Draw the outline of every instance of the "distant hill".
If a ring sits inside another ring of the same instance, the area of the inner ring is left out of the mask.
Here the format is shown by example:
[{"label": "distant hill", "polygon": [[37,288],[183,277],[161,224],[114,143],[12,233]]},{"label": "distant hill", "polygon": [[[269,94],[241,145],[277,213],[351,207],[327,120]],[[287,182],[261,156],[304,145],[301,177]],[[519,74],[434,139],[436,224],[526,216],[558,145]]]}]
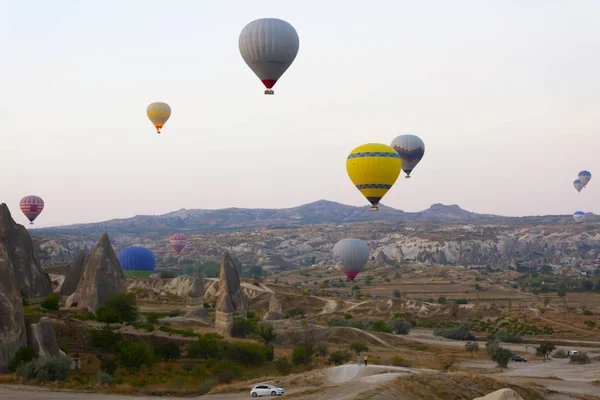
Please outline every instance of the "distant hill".
[{"label": "distant hill", "polygon": [[434,204],[429,209],[415,213],[407,213],[381,204],[378,212],[370,211],[368,206],[356,207],[325,200],[321,200],[292,208],[276,209],[257,209],[231,208],[214,210],[196,209],[191,210],[183,209],[161,215],[141,215],[123,219],[116,219],[103,222],[38,229],[35,233],[43,235],[54,234],[100,233],[106,231],[137,235],[149,232],[170,232],[175,230],[199,232],[213,232],[252,229],[263,227],[284,227],[328,223],[339,224],[383,220],[387,221],[400,220],[426,220],[430,221],[467,220],[481,219],[486,220],[501,218],[496,216],[473,213],[462,209],[457,205]]}]

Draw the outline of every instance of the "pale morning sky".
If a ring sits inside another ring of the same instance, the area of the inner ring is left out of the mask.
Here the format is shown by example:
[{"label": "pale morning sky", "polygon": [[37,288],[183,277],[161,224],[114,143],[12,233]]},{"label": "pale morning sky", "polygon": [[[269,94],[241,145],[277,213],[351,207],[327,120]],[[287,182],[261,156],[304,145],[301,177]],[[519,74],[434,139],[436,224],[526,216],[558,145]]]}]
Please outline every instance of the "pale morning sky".
[{"label": "pale morning sky", "polygon": [[[19,223],[27,222],[17,208],[21,196],[34,193],[46,199],[46,207],[35,226],[97,221],[140,214],[158,214],[181,208],[288,207],[323,199],[367,207],[367,202],[353,186],[345,173],[345,157],[355,146],[370,142],[390,143],[398,134],[415,133],[426,142],[426,155],[409,180],[401,178],[381,203],[407,211],[419,211],[435,203],[457,204],[471,211],[509,215],[569,213],[578,210],[600,213],[600,169],[596,169],[600,144],[600,2],[591,0],[403,1],[326,0],[280,1],[162,1],[50,1],[0,0],[0,63],[1,177],[0,201],[8,203]],[[275,87],[275,96],[263,96],[263,87],[238,54],[238,33],[251,20],[264,17],[282,18],[294,25],[301,39],[298,58]],[[174,110],[161,135],[156,134],[144,111],[152,101],[167,101]],[[581,168],[597,174],[579,196],[571,184]]]}]

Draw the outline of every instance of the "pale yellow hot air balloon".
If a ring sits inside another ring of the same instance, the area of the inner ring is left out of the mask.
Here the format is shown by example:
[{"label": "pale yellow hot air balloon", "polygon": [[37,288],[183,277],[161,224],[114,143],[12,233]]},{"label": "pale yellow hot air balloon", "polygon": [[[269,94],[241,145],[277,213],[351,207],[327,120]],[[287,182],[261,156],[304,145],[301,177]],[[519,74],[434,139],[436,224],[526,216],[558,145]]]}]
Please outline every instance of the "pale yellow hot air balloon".
[{"label": "pale yellow hot air balloon", "polygon": [[166,103],[162,102],[155,102],[150,104],[147,108],[147,115],[150,120],[157,129],[157,133],[161,133],[161,129],[168,120],[171,114],[171,110],[170,106]]}]

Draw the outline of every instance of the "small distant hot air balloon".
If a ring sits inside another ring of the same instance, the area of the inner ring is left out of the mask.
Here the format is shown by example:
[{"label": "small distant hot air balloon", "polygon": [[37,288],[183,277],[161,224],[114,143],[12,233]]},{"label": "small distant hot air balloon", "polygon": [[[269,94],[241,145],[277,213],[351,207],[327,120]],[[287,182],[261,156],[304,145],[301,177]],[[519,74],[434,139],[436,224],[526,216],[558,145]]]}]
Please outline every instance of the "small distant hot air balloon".
[{"label": "small distant hot air balloon", "polygon": [[584,171],[579,172],[578,177],[585,188],[591,179],[591,173],[588,171],[584,170]]},{"label": "small distant hot air balloon", "polygon": [[573,215],[574,220],[578,223],[580,223],[584,221],[585,219],[585,213],[581,211],[576,211]]},{"label": "small distant hot air balloon", "polygon": [[246,63],[262,82],[267,89],[264,93],[270,95],[274,94],[272,88],[293,62],[297,55],[299,47],[299,37],[293,26],[287,22],[276,18],[265,18],[255,20],[247,24],[242,30],[239,37],[239,49],[242,57]]},{"label": "small distant hot air balloon", "polygon": [[574,179],[573,185],[578,192],[579,193],[580,193],[584,186],[582,182],[578,179],[576,179],[575,181]]},{"label": "small distant hot air balloon", "polygon": [[126,276],[145,277],[149,277],[155,269],[156,263],[156,259],[151,250],[143,247],[127,247],[117,257]]},{"label": "small distant hot air balloon", "polygon": [[33,226],[33,221],[37,218],[44,208],[44,203],[43,199],[37,196],[33,195],[28,195],[20,200],[20,208],[23,213],[28,219]]},{"label": "small distant hot air balloon", "polygon": [[187,243],[187,237],[180,233],[176,233],[178,234],[173,234],[170,238],[170,244],[177,254],[179,254],[185,247]]},{"label": "small distant hot air balloon", "polygon": [[162,102],[155,102],[148,105],[147,110],[147,115],[150,120],[157,130],[157,133],[161,133],[161,129],[168,120],[171,114],[171,110],[170,106],[166,103]]},{"label": "small distant hot air balloon", "polygon": [[333,254],[334,260],[342,263],[342,270],[352,282],[358,274],[362,271],[369,258],[370,250],[366,242],[360,239],[352,238],[347,238],[339,241],[333,248]]},{"label": "small distant hot air balloon", "polygon": [[371,211],[377,211],[379,202],[394,184],[399,176],[402,166],[402,162],[396,150],[389,146],[383,144],[373,143],[369,143],[360,146],[354,149],[347,158],[346,163],[347,172],[351,180],[357,188],[367,199],[372,204]]},{"label": "small distant hot air balloon", "polygon": [[402,169],[406,174],[406,178],[410,178],[410,174],[423,157],[424,156],[425,148],[424,142],[416,135],[407,134],[396,137],[392,142],[391,145],[398,153],[402,161]]}]

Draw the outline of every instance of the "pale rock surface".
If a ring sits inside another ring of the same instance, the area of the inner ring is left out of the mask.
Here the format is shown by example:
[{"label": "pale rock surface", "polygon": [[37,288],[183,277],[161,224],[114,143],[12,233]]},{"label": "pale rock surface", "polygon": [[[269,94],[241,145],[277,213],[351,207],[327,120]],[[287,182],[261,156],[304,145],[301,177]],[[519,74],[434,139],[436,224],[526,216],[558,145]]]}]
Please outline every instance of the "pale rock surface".
[{"label": "pale rock surface", "polygon": [[505,388],[491,393],[485,396],[472,399],[475,400],[524,400],[518,393],[511,389]]},{"label": "pale rock surface", "polygon": [[242,290],[238,270],[229,252],[225,252],[222,259],[219,282],[219,293],[216,306],[216,317],[215,326],[217,330],[221,335],[228,336],[231,334],[231,330],[235,315],[244,315],[247,308],[247,300]]},{"label": "pale rock surface", "polygon": [[103,306],[109,294],[117,292],[125,292],[127,287],[126,284],[126,279],[107,233],[104,233],[89,256],[84,267],[81,278],[74,293],[66,299],[67,308],[76,302],[79,307],[86,307],[93,309]]},{"label": "pale rock surface", "polygon": [[275,293],[272,293],[270,299],[269,306],[269,310],[262,319],[266,321],[271,320],[277,320],[282,318],[283,316],[283,312],[282,307]]},{"label": "pale rock surface", "polygon": [[40,356],[57,357],[60,355],[60,351],[55,332],[51,319],[47,317],[42,317],[38,323],[32,324],[28,327],[28,340],[29,344],[36,352]]},{"label": "pale rock surface", "polygon": [[87,259],[87,255],[84,251],[80,251],[74,263],[70,266],[68,271],[64,278],[64,281],[60,289],[61,296],[69,296],[74,293],[83,274],[84,269]]}]

